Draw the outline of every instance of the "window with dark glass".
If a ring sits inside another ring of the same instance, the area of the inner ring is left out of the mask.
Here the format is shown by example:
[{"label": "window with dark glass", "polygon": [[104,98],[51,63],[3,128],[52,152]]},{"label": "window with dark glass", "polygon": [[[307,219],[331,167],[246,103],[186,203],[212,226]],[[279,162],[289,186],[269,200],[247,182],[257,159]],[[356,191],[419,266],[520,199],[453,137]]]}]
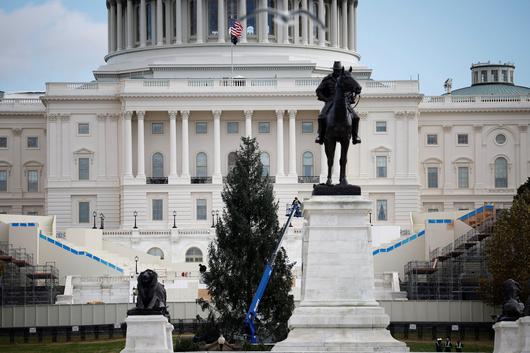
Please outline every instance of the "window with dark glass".
[{"label": "window with dark glass", "polygon": [[388,219],[388,204],[387,200],[378,200],[376,201],[377,215],[377,220],[380,221],[387,221]]},{"label": "window with dark glass", "polygon": [[437,135],[435,134],[428,134],[427,137],[427,144],[430,145],[436,145],[438,144],[437,139]]},{"label": "window with dark glass", "polygon": [[260,156],[260,160],[262,164],[262,175],[265,176],[269,176],[270,174],[270,157],[268,153],[266,152],[262,152]]},{"label": "window with dark glass", "polygon": [[508,82],[508,77],[507,70],[502,70],[502,81],[504,82]]},{"label": "window with dark glass", "polygon": [[196,202],[196,219],[199,220],[207,220],[207,200],[205,199],[197,199]]},{"label": "window with dark glass", "polygon": [[8,140],[7,137],[0,137],[0,148],[7,148],[7,144]]},{"label": "window with dark glass", "polygon": [[38,137],[27,137],[27,148],[38,148]]},{"label": "window with dark glass", "polygon": [[313,122],[311,121],[303,121],[302,124],[302,133],[313,133]]},{"label": "window with dark glass", "polygon": [[90,221],[90,203],[88,202],[79,202],[78,205],[78,223],[89,223]]},{"label": "window with dark glass", "polygon": [[258,125],[258,132],[261,133],[270,133],[270,122],[259,122]]},{"label": "window with dark glass", "polygon": [[8,176],[8,172],[5,170],[1,170],[0,173],[0,192],[7,192],[7,186]]},{"label": "window with dark glass", "polygon": [[194,262],[198,263],[203,262],[203,255],[201,250],[195,247],[192,247],[186,251],[185,258],[185,262]]},{"label": "window with dark glass", "polygon": [[89,162],[90,162],[89,158],[79,158],[78,161],[78,170],[79,180],[89,180]]},{"label": "window with dark glass", "polygon": [[155,221],[162,221],[163,219],[163,199],[153,199],[152,202],[152,220]]},{"label": "window with dark glass", "polygon": [[196,128],[196,134],[207,134],[207,126],[208,128],[207,122],[196,122],[195,126]]},{"label": "window with dark glass", "polygon": [[494,166],[495,170],[494,169],[495,176],[494,174],[495,180],[495,188],[507,188],[508,186],[508,164],[506,159],[502,157],[500,157],[495,160]]},{"label": "window with dark glass", "polygon": [[487,75],[487,71],[481,71],[481,82],[486,83],[484,82],[488,82]]},{"label": "window with dark glass", "polygon": [[[189,4],[189,19],[188,19],[190,26],[189,28],[191,36],[195,36],[197,33],[197,15],[196,10],[197,12],[196,2],[197,0],[190,0],[188,4]],[[202,1],[203,0],[198,0],[200,1]]]},{"label": "window with dark glass", "polygon": [[28,180],[28,192],[38,192],[39,185],[38,176],[38,171],[36,170],[28,170],[27,174]]},{"label": "window with dark glass", "polygon": [[313,169],[314,171],[313,164],[313,153],[309,152],[304,152],[303,157],[303,176],[313,176],[314,174]]},{"label": "window with dark glass", "polygon": [[230,134],[238,134],[239,132],[239,123],[237,122],[227,122],[227,133]]},{"label": "window with dark glass", "polygon": [[387,132],[387,125],[386,121],[376,121],[376,132]]},{"label": "window with dark glass", "polygon": [[147,31],[146,32],[147,36],[146,40],[151,40],[152,38],[152,7],[150,2],[149,1],[146,5],[146,27]]},{"label": "window with dark glass", "polygon": [[207,177],[207,157],[206,153],[202,152],[201,152],[196,155],[196,177]]},{"label": "window with dark glass", "polygon": [[387,157],[385,156],[376,156],[376,176],[379,178],[386,178],[387,176]]},{"label": "window with dark glass", "polygon": [[159,122],[155,122],[151,124],[152,128],[152,134],[164,134],[163,123]]},{"label": "window with dark glass", "polygon": [[81,135],[88,135],[90,131],[89,130],[89,124],[87,123],[78,123],[78,134]]},{"label": "window with dark glass", "polygon": [[[246,32],[247,30],[247,35],[252,36],[257,34],[257,16],[252,16],[247,19],[247,25]],[[242,1],[246,1],[247,14],[253,13],[256,9],[256,0],[244,0]]]},{"label": "window with dark glass", "polygon": [[467,167],[458,167],[458,187],[461,188],[469,188],[469,168]]},{"label": "window with dark glass", "polygon": [[152,177],[156,178],[160,178],[164,177],[164,164],[163,155],[158,152],[152,155]]},{"label": "window with dark glass", "polygon": [[427,184],[428,188],[438,188],[438,168],[436,167],[428,167],[427,170]]},{"label": "window with dark glass", "polygon": [[457,137],[457,143],[460,145],[467,145],[468,143],[468,134],[458,134]]}]

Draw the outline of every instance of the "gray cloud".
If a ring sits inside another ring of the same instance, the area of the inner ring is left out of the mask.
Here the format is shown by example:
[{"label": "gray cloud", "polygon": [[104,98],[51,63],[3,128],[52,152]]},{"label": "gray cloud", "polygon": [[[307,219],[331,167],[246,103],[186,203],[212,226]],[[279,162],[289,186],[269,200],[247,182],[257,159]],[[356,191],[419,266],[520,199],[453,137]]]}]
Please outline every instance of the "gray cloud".
[{"label": "gray cloud", "polygon": [[95,22],[82,13],[65,8],[59,0],[51,0],[44,3],[28,5],[8,13],[0,9],[0,49],[0,90],[12,91],[17,90],[43,90],[45,82],[56,81],[81,81],[93,79],[91,71],[100,65],[107,50],[107,24]]}]

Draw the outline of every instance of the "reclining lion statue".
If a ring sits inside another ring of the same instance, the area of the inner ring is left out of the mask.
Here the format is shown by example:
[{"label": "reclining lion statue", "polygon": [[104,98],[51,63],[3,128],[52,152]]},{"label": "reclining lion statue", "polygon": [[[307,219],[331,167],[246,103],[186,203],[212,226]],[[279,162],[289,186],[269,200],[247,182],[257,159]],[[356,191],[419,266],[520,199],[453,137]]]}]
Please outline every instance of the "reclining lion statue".
[{"label": "reclining lion statue", "polygon": [[163,315],[169,318],[169,314],[167,310],[166,301],[166,291],[163,285],[158,282],[158,274],[152,270],[148,269],[139,274],[137,286],[138,294],[136,301],[136,307],[127,311],[127,315]]}]

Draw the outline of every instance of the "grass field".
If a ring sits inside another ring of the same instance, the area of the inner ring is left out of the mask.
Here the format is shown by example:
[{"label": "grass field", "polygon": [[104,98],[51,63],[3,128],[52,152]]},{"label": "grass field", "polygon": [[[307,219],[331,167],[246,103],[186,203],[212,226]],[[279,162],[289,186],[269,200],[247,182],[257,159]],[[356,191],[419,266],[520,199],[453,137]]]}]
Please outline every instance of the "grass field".
[{"label": "grass field", "polygon": [[[64,343],[41,343],[11,344],[0,344],[0,352],[5,353],[70,353],[74,352],[79,353],[118,353],[124,348],[125,342],[124,338],[115,340],[93,341]],[[493,352],[493,342],[489,341],[476,342],[471,341],[469,342],[464,342],[465,352],[476,352],[489,353]],[[412,352],[434,352],[434,343],[430,341],[406,341]]]}]

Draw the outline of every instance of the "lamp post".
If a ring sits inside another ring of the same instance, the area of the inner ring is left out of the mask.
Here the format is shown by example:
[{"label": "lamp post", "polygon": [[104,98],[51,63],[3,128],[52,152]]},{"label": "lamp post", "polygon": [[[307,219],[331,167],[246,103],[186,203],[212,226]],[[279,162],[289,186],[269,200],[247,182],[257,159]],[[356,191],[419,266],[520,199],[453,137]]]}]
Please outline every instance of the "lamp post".
[{"label": "lamp post", "polygon": [[138,256],[135,256],[135,274],[138,274],[138,263],[139,259]]},{"label": "lamp post", "polygon": [[137,214],[138,214],[136,210],[133,212],[134,218],[134,224],[133,229],[137,229],[138,228],[137,225]]},{"label": "lamp post", "polygon": [[213,210],[211,211],[212,219],[212,223],[211,227],[214,228],[215,226],[214,222],[215,220],[215,211]]},{"label": "lamp post", "polygon": [[219,210],[216,210],[215,214],[216,212],[216,226],[218,224],[219,220]]},{"label": "lamp post", "polygon": [[95,211],[93,211],[93,225],[92,229],[97,229],[96,222],[97,212]]},{"label": "lamp post", "polygon": [[173,214],[173,227],[171,228],[175,229],[177,228],[176,223],[176,212],[174,209]]},{"label": "lamp post", "polygon": [[104,229],[104,221],[105,217],[103,213],[100,213],[100,229]]},{"label": "lamp post", "polygon": [[372,213],[373,212],[369,211],[369,221],[371,227],[372,225]]}]

